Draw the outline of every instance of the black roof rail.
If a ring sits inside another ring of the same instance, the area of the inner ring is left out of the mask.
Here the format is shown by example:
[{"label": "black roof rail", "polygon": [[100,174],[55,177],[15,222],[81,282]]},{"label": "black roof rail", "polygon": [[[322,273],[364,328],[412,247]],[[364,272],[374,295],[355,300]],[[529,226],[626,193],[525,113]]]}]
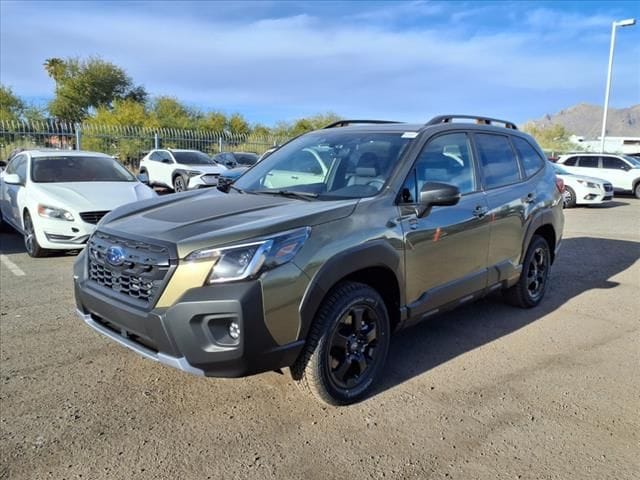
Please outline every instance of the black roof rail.
[{"label": "black roof rail", "polygon": [[398,121],[376,120],[338,120],[327,125],[322,129],[327,129],[346,126],[356,124],[392,124],[403,123]]},{"label": "black roof rail", "polygon": [[467,119],[474,120],[480,124],[493,125],[494,123],[498,123],[503,124],[505,128],[516,130],[518,130],[517,126],[512,122],[504,120],[487,117],[472,115],[459,115],[453,114],[449,115],[441,115],[434,117],[424,125],[430,126],[445,123],[451,123],[455,119]]}]

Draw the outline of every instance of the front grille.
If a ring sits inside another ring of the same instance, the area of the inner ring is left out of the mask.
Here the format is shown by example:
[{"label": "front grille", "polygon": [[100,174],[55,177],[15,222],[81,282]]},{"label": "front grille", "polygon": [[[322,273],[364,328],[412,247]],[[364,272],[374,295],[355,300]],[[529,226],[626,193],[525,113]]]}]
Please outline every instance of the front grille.
[{"label": "front grille", "polygon": [[[148,305],[152,304],[161,291],[170,268],[169,255],[167,248],[132,240],[127,240],[98,232],[90,238],[88,245],[88,267],[89,279],[98,285],[115,293]],[[120,247],[124,253],[124,258],[120,266],[109,263],[107,252],[112,247]]]},{"label": "front grille", "polygon": [[613,190],[612,184],[608,183],[606,183],[605,182],[604,187],[605,192],[612,192]]},{"label": "front grille", "polygon": [[96,224],[110,211],[95,211],[93,212],[82,212],[81,211],[80,216],[84,222],[92,224]]}]

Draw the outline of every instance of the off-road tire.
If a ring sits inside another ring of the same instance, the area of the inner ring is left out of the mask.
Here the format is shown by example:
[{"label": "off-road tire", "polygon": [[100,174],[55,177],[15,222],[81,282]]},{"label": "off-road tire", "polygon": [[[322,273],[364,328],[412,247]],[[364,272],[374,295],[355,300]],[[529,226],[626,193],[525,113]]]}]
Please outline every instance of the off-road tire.
[{"label": "off-road tire", "polygon": [[[503,295],[507,303],[520,308],[531,308],[536,306],[543,300],[548,285],[551,262],[550,248],[546,240],[542,237],[538,235],[534,235],[527,250],[523,263],[522,271],[519,279],[517,283],[511,287],[503,291]],[[534,256],[538,257],[541,253],[544,260],[545,270],[541,278],[542,284],[538,292],[533,296],[531,289],[532,282],[530,274],[534,268],[537,274],[537,267],[532,266],[532,262],[536,262]]]},{"label": "off-road tire", "polygon": [[[331,405],[344,405],[354,403],[368,394],[383,369],[389,347],[390,337],[390,325],[388,312],[384,301],[378,292],[367,285],[355,282],[343,282],[334,287],[323,301],[316,315],[308,336],[305,348],[291,368],[291,375],[301,390],[311,394],[322,402]],[[362,376],[355,381],[360,382],[351,388],[340,388],[332,378],[331,361],[332,341],[344,319],[354,309],[364,308],[376,315],[377,343],[373,350],[375,358]]]}]

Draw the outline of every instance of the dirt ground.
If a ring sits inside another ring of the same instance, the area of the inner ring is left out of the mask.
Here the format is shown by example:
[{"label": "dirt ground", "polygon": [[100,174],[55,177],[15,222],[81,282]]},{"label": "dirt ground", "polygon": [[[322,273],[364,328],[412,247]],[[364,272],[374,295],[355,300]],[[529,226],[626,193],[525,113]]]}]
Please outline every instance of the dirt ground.
[{"label": "dirt ground", "polygon": [[272,373],[236,380],[196,378],[146,360],[94,333],[75,317],[71,284],[73,255],[30,260],[15,233],[0,234],[3,261],[0,274],[0,479],[298,479],[442,478],[453,479],[640,479],[640,200],[622,196],[606,208],[578,208],[566,212],[565,240],[543,305],[527,311],[507,307],[496,295],[403,332],[394,338],[385,376],[374,396],[352,407],[326,408],[299,392],[287,375]]}]

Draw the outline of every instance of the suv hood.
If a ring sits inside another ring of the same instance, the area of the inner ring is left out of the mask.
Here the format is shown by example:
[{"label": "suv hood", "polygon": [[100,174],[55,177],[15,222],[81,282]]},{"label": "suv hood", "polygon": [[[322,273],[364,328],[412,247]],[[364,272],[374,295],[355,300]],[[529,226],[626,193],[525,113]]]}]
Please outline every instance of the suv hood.
[{"label": "suv hood", "polygon": [[266,194],[224,194],[215,189],[209,189],[170,195],[122,207],[105,216],[97,229],[116,236],[174,245],[177,249],[178,258],[182,258],[197,249],[223,245],[260,237],[303,226],[313,226],[348,216],[358,203],[358,199],[331,201],[307,201]]}]

